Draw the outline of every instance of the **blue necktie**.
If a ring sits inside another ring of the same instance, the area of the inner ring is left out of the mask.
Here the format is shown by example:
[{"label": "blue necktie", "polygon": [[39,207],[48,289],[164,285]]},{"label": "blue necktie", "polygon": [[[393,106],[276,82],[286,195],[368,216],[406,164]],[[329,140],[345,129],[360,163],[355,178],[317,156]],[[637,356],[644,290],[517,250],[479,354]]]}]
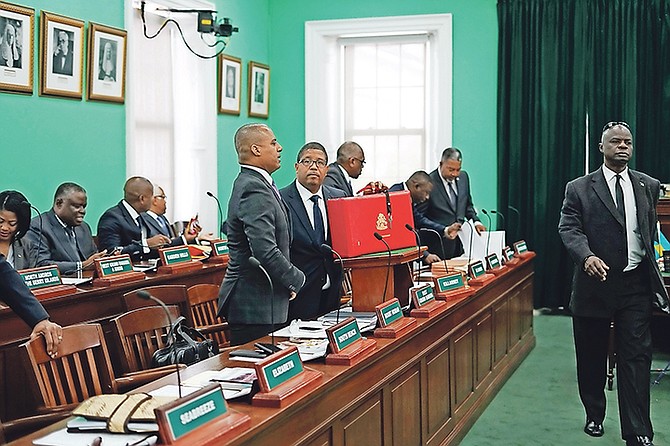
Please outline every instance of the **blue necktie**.
[{"label": "blue necktie", "polygon": [[310,199],[313,203],[314,230],[316,235],[316,242],[320,245],[325,242],[325,230],[323,216],[321,210],[319,206],[319,195],[313,195]]}]

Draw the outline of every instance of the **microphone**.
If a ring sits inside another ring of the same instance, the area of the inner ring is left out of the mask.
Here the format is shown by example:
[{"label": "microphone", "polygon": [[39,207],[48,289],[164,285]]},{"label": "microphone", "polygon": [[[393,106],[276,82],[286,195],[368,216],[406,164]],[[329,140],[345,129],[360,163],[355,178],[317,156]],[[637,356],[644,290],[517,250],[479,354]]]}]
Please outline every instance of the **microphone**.
[{"label": "microphone", "polygon": [[503,225],[501,229],[504,229],[505,225],[505,219],[504,215],[501,212],[494,210],[489,211],[493,214],[495,214],[501,218],[503,222]]},{"label": "microphone", "polygon": [[489,248],[491,229],[491,218],[489,214],[485,209],[481,209],[482,213],[487,216],[488,222],[488,226],[489,230],[487,232],[487,237],[486,248],[485,257],[488,256],[489,252]]},{"label": "microphone", "polygon": [[250,256],[248,260],[249,264],[253,267],[258,268],[264,273],[270,286],[271,297],[271,324],[272,328],[271,335],[271,340],[273,347],[275,344],[274,333],[275,329],[274,314],[274,289],[272,281],[267,271],[255,257]]},{"label": "microphone", "polygon": [[[343,262],[342,258],[338,252],[336,251],[330,246],[324,243],[320,245],[320,250],[321,248],[322,253],[326,254],[330,253],[331,255],[333,254],[339,259],[341,267],[343,272],[341,273],[344,273]],[[339,318],[341,305],[339,304],[338,304],[336,320],[336,324],[339,323]]]},{"label": "microphone", "polygon": [[[406,223],[405,228],[409,231],[413,232],[415,236],[415,238],[417,242],[417,248],[418,256],[417,261],[418,261],[422,260],[421,259],[420,237],[419,234],[410,224]],[[412,277],[414,277],[414,266],[412,263]]]},{"label": "microphone", "polygon": [[143,299],[147,300],[151,300],[155,302],[160,306],[161,306],[167,316],[171,328],[169,332],[172,334],[172,357],[174,358],[177,377],[178,392],[179,398],[182,398],[182,393],[181,386],[182,388],[180,373],[180,369],[177,362],[176,352],[175,349],[177,340],[176,337],[176,331],[174,328],[172,318],[169,311],[167,307],[163,301],[153,296],[145,290],[140,290],[137,292],[137,296]]},{"label": "microphone", "polygon": [[30,207],[31,209],[36,211],[37,215],[39,218],[39,238],[37,248],[37,260],[39,263],[39,255],[41,248],[42,244],[43,230],[43,222],[42,215],[38,209],[29,202],[27,200],[23,200],[21,203],[22,205],[26,205]]},{"label": "microphone", "polygon": [[514,212],[517,216],[517,223],[515,228],[515,232],[513,237],[510,237],[513,241],[517,239],[517,235],[518,229],[520,226],[521,221],[520,217],[520,213],[518,209],[513,206],[509,205],[508,204],[508,209],[509,209]]},{"label": "microphone", "polygon": [[384,285],[384,289],[382,297],[382,301],[385,301],[385,297],[387,290],[388,281],[390,272],[391,255],[392,255],[390,247],[388,244],[378,232],[374,232],[373,236],[379,240],[379,241],[383,242],[387,249],[388,253],[387,268],[386,273],[386,277]]},{"label": "microphone", "polygon": [[223,222],[223,216],[221,204],[218,198],[212,192],[208,191],[205,193],[210,197],[214,199],[217,203],[218,210],[219,216],[218,226],[219,230],[219,238],[222,239],[222,232],[221,230]]},{"label": "microphone", "polygon": [[470,220],[465,220],[465,224],[466,222],[471,228],[471,233],[470,237],[468,255],[467,269],[469,272],[469,268],[472,257],[472,253],[473,239],[475,230],[474,226],[471,222]]},{"label": "microphone", "polygon": [[445,273],[448,272],[448,269],[446,261],[446,252],[444,248],[444,245],[442,237],[436,230],[429,228],[420,228],[419,231],[427,231],[433,233],[437,236],[441,246],[442,254],[442,258],[445,269]]}]

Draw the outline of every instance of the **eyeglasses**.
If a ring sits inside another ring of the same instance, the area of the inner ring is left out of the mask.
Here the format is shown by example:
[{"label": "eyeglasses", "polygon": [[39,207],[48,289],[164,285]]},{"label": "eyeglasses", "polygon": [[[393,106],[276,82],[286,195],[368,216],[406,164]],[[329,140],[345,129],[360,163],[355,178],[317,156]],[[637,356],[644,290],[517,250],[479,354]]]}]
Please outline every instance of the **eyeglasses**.
[{"label": "eyeglasses", "polygon": [[319,159],[315,160],[307,159],[303,159],[298,162],[309,169],[312,165],[315,165],[319,168],[323,168],[327,165],[326,161]]},{"label": "eyeglasses", "polygon": [[166,195],[154,195],[154,198],[159,198],[165,200],[167,198]]},{"label": "eyeglasses", "polygon": [[364,166],[366,163],[367,162],[363,159],[359,159],[354,157],[350,158],[357,161],[362,165],[360,166]]},{"label": "eyeglasses", "polygon": [[630,127],[626,122],[620,121],[611,121],[604,125],[602,132],[604,132],[616,126],[622,126],[629,130],[630,132]]}]

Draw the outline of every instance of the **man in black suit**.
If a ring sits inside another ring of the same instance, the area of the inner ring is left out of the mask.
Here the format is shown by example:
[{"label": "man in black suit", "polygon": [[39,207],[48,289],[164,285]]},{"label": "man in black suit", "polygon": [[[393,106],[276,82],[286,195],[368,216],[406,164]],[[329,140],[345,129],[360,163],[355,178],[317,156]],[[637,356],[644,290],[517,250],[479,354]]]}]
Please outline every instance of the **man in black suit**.
[{"label": "man in black suit", "polygon": [[115,250],[122,254],[130,254],[134,260],[158,257],[156,249],[170,244],[170,238],[162,234],[151,235],[147,224],[140,214],[149,210],[153,196],[153,185],[149,180],[143,177],[132,177],[124,184],[124,199],[104,213],[99,220],[97,233],[100,248],[110,251]]},{"label": "man in black suit", "polygon": [[0,255],[0,295],[5,303],[11,307],[14,312],[32,328],[30,338],[33,339],[41,335],[45,336],[47,352],[53,359],[57,354],[58,346],[62,340],[62,329],[59,325],[49,321],[49,315],[41,304],[30,291],[14,268],[7,262],[4,256]]},{"label": "man in black suit", "polygon": [[328,157],[325,147],[317,142],[311,142],[304,145],[297,154],[296,171],[296,180],[284,188],[280,192],[291,214],[293,239],[290,250],[291,262],[305,274],[306,278],[304,285],[294,300],[289,303],[289,320],[299,319],[310,320],[338,308],[341,295],[342,268],[334,263],[332,254],[321,249],[322,244],[331,244],[326,205],[327,199],[345,197],[345,192],[322,185],[326,173]]},{"label": "man in black suit", "polygon": [[37,266],[56,264],[62,274],[72,273],[94,268],[94,260],[105,255],[106,251],[98,252],[92,236],[90,226],[84,220],[87,204],[87,195],[85,189],[76,183],[66,182],[57,187],[54,198],[52,209],[32,219],[30,227],[29,237],[33,245],[40,248],[37,254]]},{"label": "man in black suit", "polygon": [[57,30],[57,45],[52,58],[52,70],[54,74],[62,74],[72,76],[73,74],[73,55],[69,45],[69,37],[68,33],[62,30]]},{"label": "man in black suit", "polygon": [[[433,185],[430,176],[424,171],[416,171],[404,182],[394,184],[388,189],[391,192],[408,190],[410,193],[413,211],[413,226],[416,228],[431,224],[419,209],[420,205],[428,200],[433,189]],[[440,257],[427,251],[424,251],[422,260],[425,264],[429,264],[440,261]]]},{"label": "man in black suit", "polygon": [[650,325],[653,305],[668,313],[668,297],[654,257],[653,241],[657,238],[656,225],[656,206],[659,195],[660,181],[627,167],[634,147],[629,125],[622,122],[610,122],[604,127],[599,148],[604,158],[604,165],[594,172],[567,183],[558,229],[562,240],[575,265],[570,308],[573,315],[573,330],[576,352],[579,393],[586,412],[587,421],[584,430],[589,436],[600,436],[604,434],[606,364],[610,331],[610,321],[614,321],[615,350],[617,354],[617,383],[622,436],[628,445],[652,445],[653,431],[650,416],[650,372],[652,348]]},{"label": "man in black suit", "polygon": [[416,224],[421,228],[427,228],[438,232],[443,237],[444,253],[435,234],[426,233],[421,242],[428,246],[430,252],[441,253],[440,258],[447,259],[457,257],[463,253],[463,247],[457,235],[463,223],[471,219],[474,223],[474,228],[478,234],[486,230],[479,220],[472,199],[468,175],[462,168],[462,155],[460,150],[456,148],[448,148],[443,151],[438,169],[430,173],[433,189],[427,202],[419,206],[419,210],[426,218]]},{"label": "man in black suit", "polygon": [[359,177],[365,164],[365,156],[362,148],[358,143],[351,141],[347,141],[338,148],[336,162],[330,164],[325,178],[323,184],[329,187],[341,190],[349,197],[354,196],[351,180]]},{"label": "man in black suit", "polygon": [[177,235],[172,226],[164,215],[167,209],[167,197],[162,187],[154,184],[154,194],[151,203],[150,209],[141,214],[149,229],[149,237],[160,234],[167,236],[171,239],[169,246],[177,246],[196,243],[201,227],[193,225],[190,221],[182,234]]},{"label": "man in black suit", "polygon": [[[228,207],[227,222],[228,245],[230,260],[219,292],[219,314],[228,320],[231,336],[231,345],[240,345],[268,334],[276,324],[286,323],[288,313],[289,300],[294,298],[305,282],[305,275],[290,262],[291,224],[289,213],[271,176],[279,167],[282,148],[271,129],[267,125],[254,123],[241,126],[234,135],[235,147],[241,169],[234,183]],[[253,256],[267,272],[272,282],[272,291],[263,271],[248,261]]]}]

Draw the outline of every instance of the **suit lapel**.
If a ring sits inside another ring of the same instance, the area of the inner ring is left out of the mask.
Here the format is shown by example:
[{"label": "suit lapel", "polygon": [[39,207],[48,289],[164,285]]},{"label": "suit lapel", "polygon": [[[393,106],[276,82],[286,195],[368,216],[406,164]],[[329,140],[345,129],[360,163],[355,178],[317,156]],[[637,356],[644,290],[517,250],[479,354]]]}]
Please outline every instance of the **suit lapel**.
[{"label": "suit lapel", "polygon": [[305,206],[297,190],[297,187],[294,181],[288,191],[286,204],[292,208],[296,215],[299,223],[304,229],[314,244],[316,242],[314,230],[310,224],[310,220]]},{"label": "suit lapel", "polygon": [[[55,213],[51,209],[49,217],[49,221],[52,227],[54,233],[60,235],[56,239],[60,243],[62,247],[68,254],[73,261],[79,261],[79,254],[74,250],[72,245],[69,242],[69,235],[67,231],[60,223],[56,217]],[[77,236],[76,231],[75,232],[75,236]]]},{"label": "suit lapel", "polygon": [[648,195],[647,190],[647,185],[637,173],[629,169],[629,174],[635,197],[637,212],[637,217],[639,229],[645,246],[649,245],[650,241],[645,239],[647,234],[651,234],[650,227],[650,223],[648,219],[649,203],[647,199]]},{"label": "suit lapel", "polygon": [[625,224],[616,208],[616,206],[612,197],[608,186],[605,180],[604,174],[601,168],[593,174],[592,179],[594,191],[617,222],[624,228]]},{"label": "suit lapel", "polygon": [[[438,193],[447,207],[453,211],[454,215],[456,215],[456,209],[452,206],[451,201],[445,187],[444,181],[439,172],[440,171],[436,171],[437,175],[438,183]],[[458,194],[458,187],[456,184],[457,192]]]}]

